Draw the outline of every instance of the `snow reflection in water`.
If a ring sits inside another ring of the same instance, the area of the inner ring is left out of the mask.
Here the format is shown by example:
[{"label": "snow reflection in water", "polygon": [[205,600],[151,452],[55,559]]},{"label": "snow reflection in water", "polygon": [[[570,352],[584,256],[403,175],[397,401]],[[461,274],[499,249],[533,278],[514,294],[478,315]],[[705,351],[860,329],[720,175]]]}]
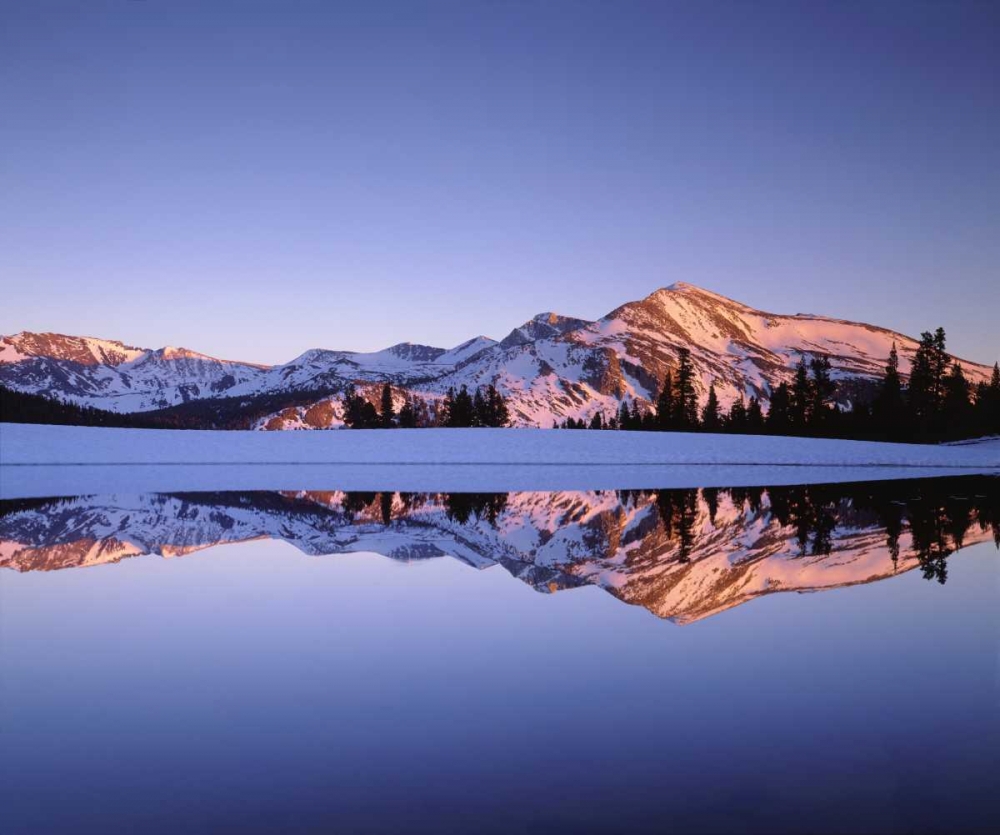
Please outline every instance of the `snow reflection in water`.
[{"label": "snow reflection in water", "polygon": [[449,555],[481,569],[498,564],[539,591],[548,592],[589,584],[599,586],[621,600],[682,624],[696,621],[772,592],[821,590],[877,581],[916,569],[931,581],[946,582],[949,556],[965,546],[990,539],[1000,545],[1000,483],[986,476],[818,485],[651,490],[488,493],[228,492],[85,496],[0,502],[0,566],[21,571],[43,571],[116,562],[137,555],[183,556],[214,545],[270,538],[287,541],[309,555],[372,551],[404,562]]}]

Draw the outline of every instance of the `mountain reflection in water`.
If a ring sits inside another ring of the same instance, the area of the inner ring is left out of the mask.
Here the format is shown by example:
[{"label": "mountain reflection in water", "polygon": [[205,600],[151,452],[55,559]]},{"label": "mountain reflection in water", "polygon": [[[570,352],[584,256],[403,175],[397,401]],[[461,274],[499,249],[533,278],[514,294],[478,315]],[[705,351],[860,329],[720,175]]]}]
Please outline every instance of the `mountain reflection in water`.
[{"label": "mountain reflection in water", "polygon": [[286,540],[310,556],[365,551],[407,561],[450,555],[480,569],[497,564],[539,591],[550,592],[589,584],[601,587],[619,599],[681,624],[692,622],[773,592],[821,590],[877,581],[917,568],[928,580],[946,583],[949,556],[967,545],[991,539],[1000,547],[1000,481],[985,476],[817,485],[650,490],[489,493],[317,492],[230,492],[87,496],[0,502],[0,566],[21,571],[44,571],[109,563],[140,555],[182,556],[213,545],[267,538]]}]

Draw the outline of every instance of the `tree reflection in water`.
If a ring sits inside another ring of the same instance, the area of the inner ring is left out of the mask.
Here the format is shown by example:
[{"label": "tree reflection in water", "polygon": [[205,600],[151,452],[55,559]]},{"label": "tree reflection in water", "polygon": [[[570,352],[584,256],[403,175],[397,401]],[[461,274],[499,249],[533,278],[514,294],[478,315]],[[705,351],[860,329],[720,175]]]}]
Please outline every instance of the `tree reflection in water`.
[{"label": "tree reflection in water", "polygon": [[480,568],[497,563],[543,592],[595,583],[626,602],[642,605],[660,616],[687,623],[774,591],[813,590],[870,582],[916,567],[929,580],[946,583],[949,556],[966,545],[992,538],[1000,548],[1000,491],[997,478],[982,476],[838,484],[646,490],[488,493],[341,492],[337,491],[181,493],[0,501],[0,565],[23,571],[91,565],[151,553],[177,557],[215,544],[270,537],[288,541],[314,555],[369,550],[407,561],[450,554]]}]

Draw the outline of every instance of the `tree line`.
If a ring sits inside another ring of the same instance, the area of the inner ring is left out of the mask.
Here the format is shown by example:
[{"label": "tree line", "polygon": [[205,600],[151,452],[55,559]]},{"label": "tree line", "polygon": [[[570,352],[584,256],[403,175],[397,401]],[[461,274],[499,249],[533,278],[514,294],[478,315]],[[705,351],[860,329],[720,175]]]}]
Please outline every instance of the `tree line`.
[{"label": "tree line", "polygon": [[0,422],[87,426],[103,426],[125,428],[171,428],[168,422],[145,413],[117,413],[92,407],[65,402],[37,394],[24,393],[0,385]]},{"label": "tree line", "polygon": [[510,424],[510,414],[506,401],[494,384],[476,388],[472,394],[464,384],[459,389],[449,388],[433,414],[425,400],[405,393],[403,404],[397,413],[394,403],[392,388],[389,383],[383,383],[378,408],[351,385],[344,395],[343,419],[346,426],[353,429],[394,428],[418,428],[431,426],[458,427],[504,427]]},{"label": "tree line", "polygon": [[934,332],[924,332],[914,357],[908,386],[904,386],[899,369],[899,356],[894,343],[870,402],[855,402],[849,411],[837,405],[838,385],[827,357],[800,358],[792,383],[782,382],[771,389],[769,406],[766,411],[757,396],[738,399],[723,413],[713,381],[710,385],[704,405],[699,409],[690,350],[680,347],[676,374],[668,371],[653,409],[645,409],[638,400],[624,401],[614,414],[595,413],[589,420],[567,418],[556,428],[662,431],[697,431],[748,434],[794,435],[892,441],[933,442],[1000,434],[1000,365],[995,365],[990,380],[971,385],[958,361],[951,361],[945,350],[945,331],[940,327]]},{"label": "tree line", "polygon": [[307,406],[333,394],[332,390],[323,388],[271,393],[247,397],[203,398],[144,412],[115,412],[90,406],[83,406],[54,397],[22,392],[0,385],[0,422],[130,428],[239,430],[249,430],[261,419],[290,406]]}]

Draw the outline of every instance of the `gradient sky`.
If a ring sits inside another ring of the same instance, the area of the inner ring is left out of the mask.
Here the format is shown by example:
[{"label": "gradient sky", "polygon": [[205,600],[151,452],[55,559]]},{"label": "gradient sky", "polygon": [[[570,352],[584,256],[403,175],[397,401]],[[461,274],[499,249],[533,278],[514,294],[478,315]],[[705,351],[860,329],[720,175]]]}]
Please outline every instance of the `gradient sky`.
[{"label": "gradient sky", "polygon": [[0,6],[0,334],[29,329],[103,336],[149,347],[174,344],[234,359],[281,363],[313,346],[373,350],[403,340],[450,346],[480,332],[497,338],[544,309],[592,318],[677,280],[691,282],[774,312],[814,312],[877,323],[913,334],[943,324],[953,352],[991,364],[1000,352],[1000,3],[504,3],[180,2],[176,0],[38,2]]}]

